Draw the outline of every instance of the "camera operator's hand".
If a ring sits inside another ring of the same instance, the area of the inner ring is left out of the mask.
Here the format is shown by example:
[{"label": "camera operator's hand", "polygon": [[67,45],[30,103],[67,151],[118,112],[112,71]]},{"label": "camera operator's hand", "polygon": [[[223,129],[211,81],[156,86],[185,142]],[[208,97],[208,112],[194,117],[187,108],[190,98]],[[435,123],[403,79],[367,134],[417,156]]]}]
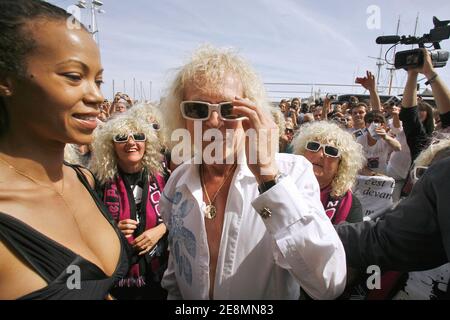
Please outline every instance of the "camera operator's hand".
[{"label": "camera operator's hand", "polygon": [[428,79],[435,75],[435,71],[429,51],[423,48],[421,49],[424,55],[424,62],[422,66],[423,67],[408,69],[408,74],[412,74],[412,75],[420,73],[426,76]]},{"label": "camera operator's hand", "polygon": [[424,63],[422,67],[408,70],[408,77],[403,98],[404,103],[403,107],[409,107],[417,105],[416,91],[417,77],[418,73],[425,75],[431,85],[433,94],[439,113],[444,114],[450,111],[450,90],[435,71],[430,54],[426,49],[421,49],[424,53]]},{"label": "camera operator's hand", "polygon": [[371,92],[376,90],[376,84],[375,77],[370,71],[366,71],[366,77],[360,78],[362,77],[357,77],[355,81],[355,83],[361,84],[365,89],[371,91]]},{"label": "camera operator's hand", "polygon": [[424,52],[424,63],[420,71],[419,69],[419,72],[423,74],[428,78],[430,78],[435,75],[435,72],[432,61],[431,56],[428,50],[424,49],[421,50]]}]

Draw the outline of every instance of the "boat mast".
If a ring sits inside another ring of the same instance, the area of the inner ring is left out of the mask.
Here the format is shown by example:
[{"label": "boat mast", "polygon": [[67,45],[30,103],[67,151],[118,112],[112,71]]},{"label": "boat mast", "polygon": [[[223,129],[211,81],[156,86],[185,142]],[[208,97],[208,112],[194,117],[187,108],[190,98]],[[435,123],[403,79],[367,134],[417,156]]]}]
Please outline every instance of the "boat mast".
[{"label": "boat mast", "polygon": [[[416,36],[418,24],[419,18],[419,13],[418,11],[416,18],[415,26],[414,31],[414,37]],[[413,43],[411,46],[411,49],[413,49],[414,45]]]},{"label": "boat mast", "polygon": [[[392,83],[395,70],[394,66],[387,69],[391,72],[390,73],[389,86],[388,95],[391,95]],[[399,15],[397,26],[396,33],[397,37],[399,33],[400,20],[400,16]],[[396,51],[396,47],[395,45],[393,55],[395,58]]]}]

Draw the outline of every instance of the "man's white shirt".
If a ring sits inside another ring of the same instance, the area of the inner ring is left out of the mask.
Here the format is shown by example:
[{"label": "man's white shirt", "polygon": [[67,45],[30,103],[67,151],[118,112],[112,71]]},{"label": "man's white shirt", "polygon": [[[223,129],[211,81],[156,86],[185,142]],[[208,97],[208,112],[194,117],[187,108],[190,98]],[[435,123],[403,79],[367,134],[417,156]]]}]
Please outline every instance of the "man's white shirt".
[{"label": "man's white shirt", "polygon": [[[276,154],[277,167],[285,177],[278,183],[260,196],[255,178],[242,158],[233,177],[226,205],[220,246],[217,263],[213,299],[299,299],[299,285],[312,297],[318,299],[332,299],[337,297],[344,291],[346,280],[346,259],[342,244],[334,228],[325,213],[320,198],[320,189],[310,164],[304,157],[288,154]],[[199,165],[183,164],[174,171],[165,187],[160,203],[162,217],[168,228],[170,253],[168,266],[161,283],[168,291],[168,299],[209,299],[210,278],[209,252],[203,212],[204,202],[199,176]],[[267,207],[272,213],[271,217],[264,219],[258,214]]]}]

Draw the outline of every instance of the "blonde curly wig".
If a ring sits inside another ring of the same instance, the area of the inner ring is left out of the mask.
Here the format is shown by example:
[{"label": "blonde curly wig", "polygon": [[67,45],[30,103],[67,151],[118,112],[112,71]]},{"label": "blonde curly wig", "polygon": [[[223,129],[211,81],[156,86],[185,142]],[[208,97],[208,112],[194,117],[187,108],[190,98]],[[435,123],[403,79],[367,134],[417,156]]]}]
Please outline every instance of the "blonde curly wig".
[{"label": "blonde curly wig", "polygon": [[81,164],[81,160],[80,159],[79,154],[76,149],[78,147],[74,144],[66,144],[64,150],[64,160],[69,163],[74,164]]},{"label": "blonde curly wig", "polygon": [[179,69],[161,104],[161,109],[165,122],[164,133],[170,149],[177,143],[170,139],[172,132],[179,128],[185,128],[185,120],[182,116],[180,108],[180,104],[184,99],[184,90],[188,85],[193,86],[205,93],[214,94],[223,87],[227,75],[232,75],[240,79],[243,89],[243,98],[247,98],[252,101],[268,115],[271,115],[271,106],[267,96],[262,82],[247,62],[238,56],[233,50],[216,48],[210,45],[204,45],[195,51],[188,63]]},{"label": "blonde curly wig", "polygon": [[437,154],[446,149],[450,148],[450,138],[445,138],[447,139],[441,139],[433,141],[433,143],[427,148],[422,151],[419,155],[414,162],[414,167],[419,166],[429,166],[432,162]]},{"label": "blonde curly wig", "polygon": [[94,131],[94,137],[92,145],[92,158],[90,162],[89,168],[102,184],[113,178],[118,173],[118,167],[117,156],[114,149],[113,137],[118,134],[127,134],[132,132],[137,133],[145,133],[147,139],[145,142],[145,152],[142,160],[142,164],[149,172],[158,173],[162,172],[162,168],[161,163],[163,159],[160,152],[162,147],[156,134],[150,127],[147,122],[136,118],[127,113],[125,113],[110,120],[102,127]]},{"label": "blonde curly wig", "polygon": [[[163,128],[165,125],[163,117],[160,108],[150,103],[146,103],[140,102],[125,112],[130,115],[130,116],[148,123],[148,124],[155,123],[159,124],[160,128]],[[161,144],[165,146],[165,135],[160,131],[156,131],[156,134],[160,140]]]},{"label": "blonde curly wig", "polygon": [[340,151],[341,156],[338,171],[331,184],[332,190],[331,195],[335,197],[341,197],[351,188],[356,180],[357,172],[362,169],[366,161],[361,145],[357,143],[351,134],[342,129],[336,124],[326,121],[314,121],[300,127],[299,133],[294,138],[293,143],[293,154],[304,155],[307,141],[317,141],[321,143],[327,143],[337,147]]},{"label": "blonde curly wig", "polygon": [[285,128],[286,122],[283,114],[279,108],[272,107],[271,110],[272,117],[275,123],[277,124],[279,132],[279,137],[283,136],[285,132]]}]

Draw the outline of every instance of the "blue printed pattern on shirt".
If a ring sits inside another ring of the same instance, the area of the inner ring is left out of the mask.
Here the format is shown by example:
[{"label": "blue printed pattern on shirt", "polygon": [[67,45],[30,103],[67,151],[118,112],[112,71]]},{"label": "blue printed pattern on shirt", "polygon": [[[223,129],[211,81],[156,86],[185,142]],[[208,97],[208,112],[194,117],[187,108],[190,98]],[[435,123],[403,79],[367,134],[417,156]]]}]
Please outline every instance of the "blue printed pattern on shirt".
[{"label": "blue printed pattern on shirt", "polygon": [[171,217],[168,223],[169,227],[169,245],[173,253],[177,266],[176,270],[179,275],[184,278],[189,285],[192,285],[192,266],[188,256],[185,255],[181,249],[183,245],[186,251],[194,260],[196,256],[196,239],[193,233],[184,227],[184,218],[187,217],[194,206],[194,201],[186,199],[184,201],[181,192],[175,192],[173,199],[167,199],[173,204],[171,211]]}]

